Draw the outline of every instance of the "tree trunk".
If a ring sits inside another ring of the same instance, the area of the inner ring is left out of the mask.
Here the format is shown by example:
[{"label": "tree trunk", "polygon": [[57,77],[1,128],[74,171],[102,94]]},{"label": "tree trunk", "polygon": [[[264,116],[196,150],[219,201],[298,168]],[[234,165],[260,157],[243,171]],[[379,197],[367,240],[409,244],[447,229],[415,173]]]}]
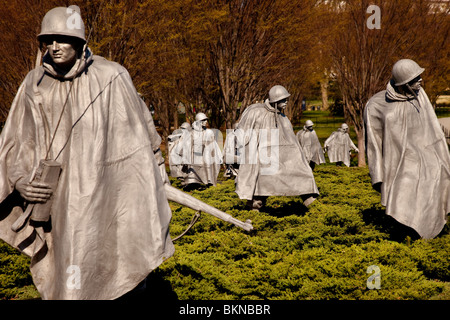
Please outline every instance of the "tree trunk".
[{"label": "tree trunk", "polygon": [[175,106],[173,114],[173,123],[174,129],[177,129],[179,127],[178,114],[178,104],[179,103],[175,102]]},{"label": "tree trunk", "polygon": [[365,149],[365,143],[364,130],[358,130],[357,132],[356,130],[357,136],[357,145],[359,150],[358,157],[358,167],[364,167],[366,166]]},{"label": "tree trunk", "polygon": [[157,98],[157,105],[155,106],[155,110],[158,114],[159,123],[162,130],[161,138],[165,145],[165,149],[166,155],[167,157],[168,145],[168,140],[167,138],[170,133],[170,124],[169,111],[169,107],[167,102],[161,98]]},{"label": "tree trunk", "polygon": [[329,107],[328,102],[328,81],[329,80],[325,79],[320,82],[321,90],[322,102],[322,106],[321,110],[324,111],[328,110]]}]

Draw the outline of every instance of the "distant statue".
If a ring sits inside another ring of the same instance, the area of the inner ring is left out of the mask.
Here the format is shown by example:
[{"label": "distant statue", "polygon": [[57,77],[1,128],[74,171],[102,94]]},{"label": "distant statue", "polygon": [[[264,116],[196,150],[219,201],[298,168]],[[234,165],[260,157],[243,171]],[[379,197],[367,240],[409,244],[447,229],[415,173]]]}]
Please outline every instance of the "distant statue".
[{"label": "distant statue", "polygon": [[305,206],[309,206],[318,196],[319,192],[314,179],[313,173],[301,149],[290,122],[283,112],[287,104],[287,100],[290,94],[282,85],[276,85],[270,89],[268,98],[265,102],[251,105],[244,110],[236,129],[236,134],[238,142],[240,162],[238,175],[236,179],[236,192],[241,199],[247,199],[247,208],[257,210],[264,206],[267,196],[301,196]]},{"label": "distant statue", "polygon": [[[240,157],[238,143],[239,143],[238,136],[235,134],[237,133],[235,129],[227,129],[226,139],[225,140],[223,152],[223,162],[225,166],[225,170],[223,176],[226,178],[236,178],[238,174],[239,170]],[[237,123],[234,126],[236,129]]]},{"label": "distant statue", "polygon": [[170,135],[168,137],[168,146],[169,162],[170,176],[183,180],[185,175],[182,170],[182,166],[181,161],[175,151],[178,143],[179,143],[184,132],[189,132],[192,130],[191,126],[188,122],[184,122],[183,124]]},{"label": "distant statue", "polygon": [[366,141],[366,149],[370,174],[373,187],[381,193],[381,204],[386,207],[386,214],[395,218],[399,222],[413,229],[423,238],[427,239],[436,237],[444,228],[450,209],[450,158],[448,146],[432,105],[421,85],[422,81],[421,75],[424,70],[415,61],[408,59],[401,59],[394,64],[392,71],[392,77],[388,84],[386,89],[374,95],[368,102],[364,111],[364,117]]},{"label": "distant statue", "polygon": [[325,159],[323,150],[317,135],[313,127],[314,123],[310,120],[307,120],[302,130],[298,131],[296,135],[303,152],[311,168],[314,170],[316,164],[319,165],[326,162]]},{"label": "distant statue", "polygon": [[355,145],[351,139],[348,133],[349,126],[344,122],[339,129],[333,132],[325,142],[324,144],[324,148],[328,155],[330,162],[339,164],[344,163],[348,167],[350,167],[350,159],[351,149],[358,153],[359,149]]},{"label": "distant statue", "polygon": [[183,186],[187,189],[191,189],[196,188],[202,185],[209,186],[215,186],[222,162],[223,156],[219,146],[216,140],[215,134],[213,130],[207,128],[207,116],[203,113],[198,113],[192,126],[192,130],[184,132],[177,145],[173,150],[181,159],[182,168],[184,175]]}]

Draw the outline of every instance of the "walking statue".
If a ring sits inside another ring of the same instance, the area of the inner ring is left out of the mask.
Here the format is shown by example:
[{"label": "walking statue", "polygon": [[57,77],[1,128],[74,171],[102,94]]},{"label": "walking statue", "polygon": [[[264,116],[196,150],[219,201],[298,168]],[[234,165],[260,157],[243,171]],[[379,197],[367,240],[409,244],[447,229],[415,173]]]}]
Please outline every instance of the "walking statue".
[{"label": "walking statue", "polygon": [[350,155],[352,150],[359,152],[359,149],[355,145],[351,139],[348,133],[349,128],[347,124],[343,123],[340,128],[332,133],[327,139],[324,143],[324,148],[328,155],[330,162],[339,164],[344,163],[348,167],[350,167]]},{"label": "walking statue", "polygon": [[[174,200],[212,214],[247,230],[252,228],[250,222],[243,223],[220,211],[170,186],[160,148],[161,139],[157,133],[149,110],[138,94],[126,69],[118,64],[93,54],[87,45],[84,27],[78,6],[52,8],[44,17],[38,39],[47,49],[40,65],[30,71],[19,88],[0,136],[0,238],[27,255],[31,257],[31,274],[42,299],[115,299],[132,290],[145,280],[149,273],[174,254],[174,246],[168,231],[172,214],[168,200]],[[80,22],[80,28],[69,28],[67,20],[76,14]]]},{"label": "walking statue", "polygon": [[287,100],[290,94],[282,85],[276,85],[270,89],[268,99],[263,103],[256,103],[246,108],[241,117],[236,129],[236,135],[240,141],[239,146],[240,162],[239,173],[236,179],[236,192],[241,199],[246,199],[248,208],[258,210],[263,206],[268,196],[302,196],[305,206],[310,205],[319,194],[312,171],[301,149],[289,119],[284,115],[283,111],[287,104]]},{"label": "walking statue", "polygon": [[386,214],[393,217],[400,223],[413,229],[423,238],[434,238],[439,234],[445,225],[450,208],[450,160],[449,149],[435,113],[426,93],[421,85],[422,81],[421,74],[425,71],[416,62],[410,59],[401,59],[394,64],[392,71],[392,79],[388,82],[386,90],[376,93],[367,103],[364,112],[364,117],[366,140],[366,147],[370,174],[373,187],[381,193],[381,204],[386,207]]},{"label": "walking statue", "polygon": [[319,165],[326,162],[325,159],[323,150],[317,135],[313,127],[314,123],[310,120],[307,120],[302,130],[298,131],[296,135],[303,152],[313,171],[316,164]]},{"label": "walking statue", "polygon": [[238,174],[239,170],[239,166],[240,158],[238,144],[238,137],[236,136],[236,132],[235,127],[236,129],[237,123],[233,129],[227,129],[226,139],[225,140],[223,152],[223,162],[225,166],[223,177],[228,178],[236,178]]},{"label": "walking statue", "polygon": [[183,166],[181,160],[176,152],[174,152],[178,143],[179,143],[184,132],[191,132],[191,126],[188,122],[184,122],[179,129],[174,130],[172,134],[168,136],[168,146],[169,162],[170,176],[177,178],[180,180],[184,180],[185,173],[181,170]]},{"label": "walking statue", "polygon": [[202,185],[211,186],[217,185],[217,179],[222,161],[223,156],[218,144],[213,130],[207,128],[207,116],[203,113],[198,113],[192,126],[192,130],[184,132],[177,145],[173,150],[177,157],[183,164],[184,179],[183,184],[186,189],[196,188]]}]

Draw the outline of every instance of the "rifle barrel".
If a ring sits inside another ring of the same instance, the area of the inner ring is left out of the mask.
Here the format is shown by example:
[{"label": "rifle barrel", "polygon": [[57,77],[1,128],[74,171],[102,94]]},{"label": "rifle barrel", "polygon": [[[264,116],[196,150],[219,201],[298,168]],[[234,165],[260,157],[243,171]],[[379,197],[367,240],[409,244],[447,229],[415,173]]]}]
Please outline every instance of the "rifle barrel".
[{"label": "rifle barrel", "polygon": [[175,188],[168,184],[165,184],[165,189],[168,200],[170,200],[189,207],[195,210],[204,212],[214,216],[222,220],[233,224],[247,231],[254,230],[250,219],[243,222],[220,210],[203,202],[180,190]]}]

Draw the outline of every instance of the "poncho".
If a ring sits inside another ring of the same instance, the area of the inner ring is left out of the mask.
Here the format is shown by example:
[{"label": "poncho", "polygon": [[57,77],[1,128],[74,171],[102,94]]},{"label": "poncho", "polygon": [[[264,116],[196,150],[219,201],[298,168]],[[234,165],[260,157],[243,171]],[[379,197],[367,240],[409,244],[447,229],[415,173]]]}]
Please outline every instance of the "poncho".
[{"label": "poncho", "polygon": [[317,197],[319,191],[316,185],[311,167],[302,152],[298,141],[288,118],[273,107],[267,101],[264,103],[254,104],[246,108],[241,117],[235,133],[239,141],[239,173],[236,179],[236,192],[240,198],[250,200],[255,196],[286,196],[309,195]]},{"label": "poncho", "polygon": [[307,161],[311,161],[318,165],[326,162],[325,159],[323,150],[317,135],[314,130],[311,131],[305,127],[303,129],[297,132],[297,138],[304,154],[307,160]]},{"label": "poncho", "polygon": [[213,130],[209,129],[203,129],[200,121],[195,121],[192,125],[192,130],[184,132],[179,141],[172,151],[178,156],[172,158],[176,160],[175,164],[181,163],[185,165],[184,185],[193,184],[216,185],[218,176],[223,159],[222,153],[218,144]]},{"label": "poncho", "polygon": [[324,143],[324,148],[326,148],[329,159],[331,163],[338,162],[343,162],[348,168],[350,165],[350,150],[357,150],[357,147],[355,146],[348,133],[343,131],[340,127],[339,129],[333,132],[327,139]]},{"label": "poncho", "polygon": [[[174,247],[169,235],[171,212],[163,185],[163,181],[154,152],[158,149],[161,141],[155,129],[152,118],[145,104],[139,97],[126,69],[99,56],[93,56],[88,50],[77,73],[78,63],[63,77],[55,69],[48,55],[44,56],[44,63],[29,73],[19,88],[0,138],[0,238],[31,257],[31,271],[34,282],[43,299],[111,299],[119,297],[134,288],[153,270],[174,253]],[[67,95],[67,104],[50,153],[52,160],[61,152],[58,161],[63,165],[58,187],[54,192],[50,223],[33,227],[30,223],[18,233],[11,232],[11,226],[24,210],[24,201],[13,187],[20,177],[27,177],[45,155]],[[68,93],[72,81],[72,91]]]},{"label": "poncho", "polygon": [[414,229],[422,238],[432,238],[439,234],[446,222],[446,217],[450,210],[450,159],[448,147],[443,133],[428,97],[422,88],[418,93],[418,99],[397,93],[389,82],[387,89],[376,94],[369,100],[365,108],[364,115],[368,162],[372,184],[376,189],[381,189],[381,204],[386,207],[386,213],[401,223]]},{"label": "poncho", "polygon": [[179,164],[180,163],[177,159],[177,155],[174,151],[176,147],[177,143],[178,144],[183,133],[183,129],[177,129],[172,133],[173,134],[168,136],[168,144],[169,164],[170,174],[172,177],[181,178],[185,175],[182,171],[182,165]]}]

